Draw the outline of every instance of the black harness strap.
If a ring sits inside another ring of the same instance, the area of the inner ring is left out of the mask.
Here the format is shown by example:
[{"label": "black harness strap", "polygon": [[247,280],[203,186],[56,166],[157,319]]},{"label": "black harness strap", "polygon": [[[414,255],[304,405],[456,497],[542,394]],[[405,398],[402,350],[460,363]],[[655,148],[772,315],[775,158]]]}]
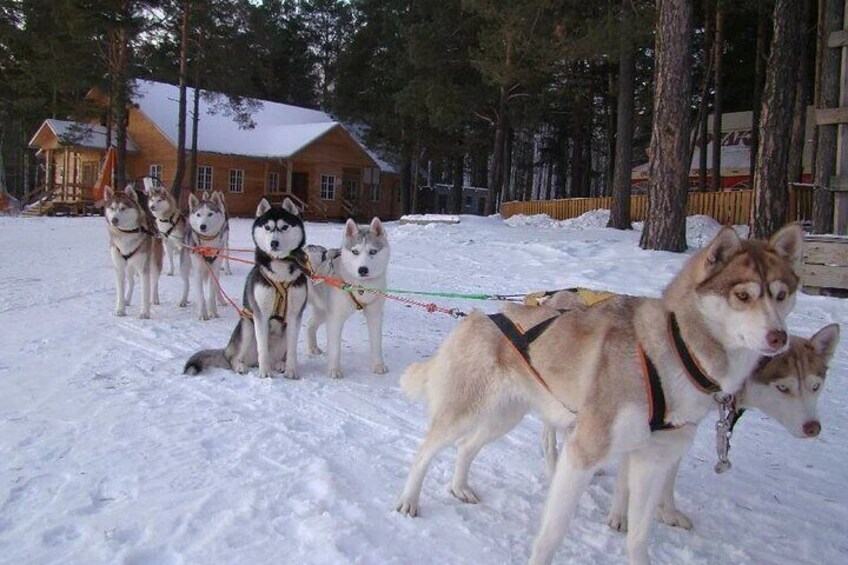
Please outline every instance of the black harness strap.
[{"label": "black harness strap", "polygon": [[[166,220],[160,220],[162,221],[171,224],[171,227],[167,231],[162,233],[164,238],[168,238],[173,231],[179,224],[183,219],[183,218],[179,213],[175,213],[172,217]],[[174,220],[175,216],[177,218],[175,222]]]},{"label": "black harness strap", "polygon": [[675,427],[665,421],[667,409],[665,397],[658,371],[656,367],[640,345],[638,348],[642,364],[649,404],[649,424],[652,432],[661,430],[674,429]]},{"label": "black harness strap", "polygon": [[673,345],[679,359],[690,379],[701,392],[708,393],[715,393],[721,391],[721,386],[718,384],[705,373],[687,347],[682,337],[678,323],[675,314],[671,313],[668,318],[669,332],[671,336]]},{"label": "black harness strap", "polygon": [[[532,364],[529,355],[529,348],[533,341],[539,338],[552,322],[559,318],[559,314],[549,318],[525,331],[517,325],[505,315],[501,313],[497,313],[488,316],[522,357],[530,371],[541,386],[556,398],[547,382],[542,377]],[[572,411],[564,406],[567,410]]]}]

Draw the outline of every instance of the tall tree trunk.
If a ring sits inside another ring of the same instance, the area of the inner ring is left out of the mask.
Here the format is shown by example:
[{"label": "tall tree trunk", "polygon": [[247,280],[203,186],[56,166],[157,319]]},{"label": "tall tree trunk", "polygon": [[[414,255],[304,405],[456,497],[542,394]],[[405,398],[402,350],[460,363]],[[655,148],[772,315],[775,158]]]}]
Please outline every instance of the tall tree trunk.
[{"label": "tall tree trunk", "polygon": [[116,32],[117,48],[117,56],[115,74],[114,106],[116,126],[116,159],[114,171],[116,190],[123,190],[127,183],[127,132],[129,113],[128,71],[127,67],[129,58],[128,31],[126,27],[122,27]]},{"label": "tall tree trunk", "polygon": [[[617,115],[617,102],[618,81],[615,70],[613,65],[608,65],[608,101],[607,106],[608,110],[607,115],[607,156],[608,154],[604,186],[600,186],[599,196],[606,196],[612,194],[613,179],[615,174],[616,155]],[[622,71],[618,68],[618,75]]]},{"label": "tall tree trunk", "polygon": [[[824,21],[826,8],[826,0],[816,0],[817,11],[817,15],[815,27],[816,31],[815,60],[813,74],[813,90],[811,103],[814,109],[821,107],[821,90],[820,86],[821,82],[822,62],[823,52],[826,46],[825,27]],[[815,174],[815,167],[817,152],[817,147],[818,139],[817,130],[814,129],[811,141],[810,160],[813,178]]]},{"label": "tall tree trunk", "polygon": [[705,27],[704,52],[705,68],[701,91],[701,98],[699,108],[699,177],[699,190],[703,192],[707,190],[708,160],[707,148],[709,137],[708,127],[709,121],[709,87],[715,55],[715,51],[713,47],[714,34],[713,29],[714,21],[712,0],[704,0]]},{"label": "tall tree trunk", "polygon": [[632,229],[630,212],[632,151],[635,75],[635,47],[632,36],[632,21],[631,0],[622,0],[621,9],[621,28],[619,36],[619,68],[617,102],[617,113],[615,143],[615,163],[613,177],[612,195],[613,197],[609,222],[607,227],[618,229]]},{"label": "tall tree trunk", "polygon": [[[817,145],[814,182],[816,186],[813,205],[813,232],[818,233],[830,233],[833,229],[834,201],[832,193],[824,187],[830,186],[832,177],[835,173],[838,125],[818,125],[817,130]],[[829,48],[825,46],[822,54],[821,65],[820,96],[821,94],[820,108],[836,108],[839,104],[840,74],[841,56],[840,49]],[[830,32],[842,29],[844,0],[824,0],[824,41],[826,42]]]},{"label": "tall tree trunk", "polygon": [[722,80],[722,65],[724,41],[723,7],[722,0],[716,0],[715,13],[714,69],[714,92],[713,115],[713,143],[711,189],[718,192],[721,188],[721,159],[722,137],[722,90],[721,86]]},{"label": "tall tree trunk", "polygon": [[649,151],[649,179],[647,215],[640,243],[641,248],[682,252],[686,247],[685,229],[686,201],[688,195],[690,102],[691,88],[691,50],[692,0],[657,0],[656,57],[654,76],[655,88],[652,133]]},{"label": "tall tree trunk", "polygon": [[406,214],[410,213],[412,177],[412,163],[411,150],[408,149],[404,158],[401,170],[400,197],[400,202],[401,214]]},{"label": "tall tree trunk", "polygon": [[803,0],[804,9],[800,49],[798,53],[798,64],[795,83],[796,91],[791,132],[790,148],[787,171],[787,179],[789,183],[802,182],[803,164],[803,157],[807,140],[805,136],[806,131],[806,114],[809,97],[809,81],[808,77],[809,67],[808,59],[810,30],[809,26],[812,0]]},{"label": "tall tree trunk", "polygon": [[490,215],[496,212],[504,181],[504,170],[506,154],[506,135],[507,91],[507,87],[503,86],[500,89],[498,110],[496,118],[493,154],[490,172],[489,187],[489,194],[486,205],[486,213]]},{"label": "tall tree trunk", "polygon": [[196,185],[199,126],[200,85],[199,84],[199,71],[196,71],[195,76],[192,119],[192,133],[190,159],[188,168],[189,180],[189,190],[193,191]]},{"label": "tall tree trunk", "polygon": [[787,167],[795,92],[794,78],[797,74],[798,52],[800,47],[804,2],[796,0],[777,0],[775,4],[772,48],[769,57],[761,111],[760,137],[757,158],[757,166],[754,177],[754,199],[751,214],[752,236],[758,238],[767,238],[786,222],[788,202]]},{"label": "tall tree trunk", "polygon": [[458,148],[459,153],[453,157],[453,161],[452,211],[455,214],[461,214],[463,211],[463,197],[464,155],[461,148]]},{"label": "tall tree trunk", "polygon": [[765,79],[765,66],[767,58],[767,51],[768,45],[767,40],[769,15],[766,8],[766,0],[758,0],[757,7],[757,32],[755,62],[753,103],[750,151],[750,171],[752,186],[757,164],[757,155],[759,144],[759,132],[762,97],[762,90]]},{"label": "tall tree trunk", "polygon": [[187,93],[187,58],[189,46],[189,25],[192,0],[185,0],[182,5],[182,14],[180,30],[179,81],[178,126],[178,135],[176,151],[176,166],[173,184],[171,190],[176,200],[180,201],[185,169],[186,123]]}]

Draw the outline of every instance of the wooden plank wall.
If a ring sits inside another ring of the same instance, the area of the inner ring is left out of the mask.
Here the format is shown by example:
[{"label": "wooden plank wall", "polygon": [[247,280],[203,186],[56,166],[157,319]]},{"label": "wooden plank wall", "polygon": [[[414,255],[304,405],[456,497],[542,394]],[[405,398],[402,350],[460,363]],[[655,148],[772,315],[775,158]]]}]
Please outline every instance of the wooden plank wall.
[{"label": "wooden plank wall", "polygon": [[[687,204],[687,215],[703,214],[715,218],[720,224],[748,225],[751,210],[752,198],[752,190],[741,191],[695,192],[690,193]],[[551,218],[560,220],[574,218],[592,210],[609,209],[612,203],[612,197],[578,198],[539,201],[515,201],[502,203],[500,214],[506,218],[518,214],[548,214]],[[806,221],[812,218],[812,191],[804,188],[792,188],[789,195],[789,221]],[[631,217],[633,221],[644,221],[647,210],[647,196],[634,194],[631,198]]]}]

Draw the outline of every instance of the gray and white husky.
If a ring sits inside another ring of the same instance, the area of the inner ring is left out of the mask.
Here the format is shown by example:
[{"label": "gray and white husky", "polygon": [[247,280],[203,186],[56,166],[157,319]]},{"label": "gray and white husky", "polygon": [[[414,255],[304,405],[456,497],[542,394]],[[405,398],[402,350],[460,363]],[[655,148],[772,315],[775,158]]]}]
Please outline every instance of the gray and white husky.
[{"label": "gray and white husky", "polygon": [[[198,199],[193,193],[189,197],[189,214],[188,219],[189,229],[186,235],[186,244],[193,247],[198,246],[219,250],[226,247],[225,234],[227,230],[227,218],[223,203],[223,197],[220,192],[216,191],[208,198]],[[213,254],[205,255],[195,252],[190,253],[190,268],[194,276],[194,283],[197,300],[197,316],[201,320],[218,317],[217,300],[220,292],[214,280],[220,276],[223,260],[219,251]]]},{"label": "gray and white husky", "polygon": [[115,271],[116,289],[116,299],[115,316],[126,316],[126,307],[132,300],[135,273],[140,276],[142,284],[142,301],[139,318],[146,319],[150,317],[150,303],[159,304],[158,281],[162,266],[162,241],[157,238],[153,220],[144,201],[145,196],[135,191],[131,186],[127,186],[124,192],[116,192],[110,187],[106,187],[104,193],[104,213],[107,223],[110,247],[110,254]]},{"label": "gray and white husky", "polygon": [[[328,375],[332,378],[341,378],[343,374],[340,364],[340,357],[342,330],[347,319],[358,310],[364,313],[368,329],[372,371],[377,374],[388,373],[382,354],[382,329],[385,298],[380,295],[362,291],[349,292],[327,284],[311,284],[310,301],[312,314],[307,327],[308,344],[311,354],[321,354],[317,341],[317,329],[326,322],[327,341]],[[388,238],[384,227],[379,219],[374,217],[368,227],[358,227],[351,218],[347,221],[344,229],[341,248],[328,250],[318,246],[309,246],[307,250],[310,261],[318,274],[340,279],[354,285],[385,289],[387,285],[386,275],[390,254]]]},{"label": "gray and white husky", "polygon": [[183,369],[186,374],[196,374],[209,367],[229,368],[240,373],[246,373],[250,367],[257,366],[259,377],[271,377],[274,371],[281,372],[285,378],[297,379],[297,341],[308,292],[307,286],[308,264],[303,248],[305,241],[305,231],[296,206],[286,197],[282,207],[272,206],[264,197],[258,205],[252,231],[255,248],[255,265],[248,275],[245,283],[243,303],[245,315],[240,318],[225,349],[200,351],[190,358]]},{"label": "gray and white husky", "polygon": [[[224,194],[221,192],[215,191],[218,192],[219,204],[225,216],[225,222],[221,236],[224,248],[229,248],[229,239],[230,235],[229,222],[229,215]],[[229,254],[226,254],[223,259],[223,272],[227,275],[232,275],[231,264]],[[219,293],[219,305],[224,305],[225,303],[224,298],[222,293]],[[208,191],[204,191],[202,198],[208,200],[211,196]]]},{"label": "gray and white husky", "polygon": [[187,250],[184,245],[188,228],[186,217],[179,207],[176,200],[170,192],[164,187],[149,186],[147,189],[148,207],[154,218],[157,231],[163,242],[168,261],[168,268],[167,275],[172,276],[174,272],[175,256],[181,260],[180,273],[183,285],[181,299],[178,306],[185,307],[188,303],[190,272],[190,260]]},{"label": "gray and white husky", "polygon": [[[717,393],[736,394],[763,356],[779,355],[787,349],[786,318],[793,308],[799,279],[792,269],[801,251],[802,233],[797,224],[780,229],[769,242],[741,240],[731,228],[723,228],[707,247],[692,257],[666,288],[662,298],[614,297],[600,307],[554,315],[534,306],[512,306],[499,318],[474,312],[457,325],[431,360],[411,365],[401,379],[402,388],[410,397],[427,399],[430,418],[427,434],[414,458],[397,509],[401,514],[416,515],[422,482],[433,457],[447,445],[456,442],[458,451],[451,491],[464,502],[477,499],[467,484],[468,468],[481,447],[510,431],[531,408],[547,423],[563,431],[574,425],[556,467],[530,561],[534,565],[550,564],[571,522],[582,494],[597,469],[609,462],[628,456],[629,497],[627,550],[631,565],[648,564],[648,540],[666,478],[694,440],[697,424],[715,407]],[[534,326],[543,328],[529,346],[512,346],[506,335],[533,331]],[[664,402],[653,403],[662,392]]]}]

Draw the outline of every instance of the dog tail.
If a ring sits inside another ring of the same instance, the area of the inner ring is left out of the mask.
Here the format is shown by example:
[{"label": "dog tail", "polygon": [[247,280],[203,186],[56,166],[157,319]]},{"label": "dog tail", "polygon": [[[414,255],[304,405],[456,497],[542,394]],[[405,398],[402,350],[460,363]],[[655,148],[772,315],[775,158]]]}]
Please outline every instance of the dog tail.
[{"label": "dog tail", "polygon": [[214,367],[230,369],[232,367],[226,358],[223,348],[213,350],[202,350],[192,355],[185,365],[183,373],[189,375],[195,375],[200,373],[206,369]]},{"label": "dog tail", "polygon": [[417,400],[421,400],[425,398],[429,372],[429,361],[414,363],[407,368],[400,380],[401,388],[405,395],[411,399]]}]

